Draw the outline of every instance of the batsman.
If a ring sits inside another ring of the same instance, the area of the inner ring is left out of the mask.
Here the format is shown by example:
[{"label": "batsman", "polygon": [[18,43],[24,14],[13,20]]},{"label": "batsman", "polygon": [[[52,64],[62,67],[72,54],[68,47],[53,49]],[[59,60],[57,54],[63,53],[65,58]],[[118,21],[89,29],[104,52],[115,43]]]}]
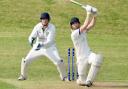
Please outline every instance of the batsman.
[{"label": "batsman", "polygon": [[[79,18],[75,17],[72,17],[70,21],[71,30],[72,34],[71,32],[71,38],[75,48],[77,61],[78,72],[79,76],[77,80],[77,84],[84,86],[91,87],[93,83],[99,69],[101,65],[102,61],[102,56],[99,54],[97,54],[93,52],[92,51],[89,46],[87,40],[87,34],[90,29],[95,26],[97,15],[97,8],[93,7],[89,5],[85,5],[87,6],[83,6],[81,7],[85,9],[87,13],[86,18],[83,24],[81,26],[80,20],[79,22]],[[87,74],[88,67],[89,69],[89,70]],[[90,68],[89,66],[90,64]]]},{"label": "batsman", "polygon": [[55,26],[51,23],[50,22],[51,19],[49,13],[45,12],[43,13],[42,13],[40,17],[40,21],[34,28],[32,32],[29,37],[29,43],[31,44],[32,48],[25,58],[22,59],[21,64],[21,74],[19,78],[17,79],[20,80],[26,80],[27,78],[27,70],[29,65],[32,61],[37,59],[41,56],[45,56],[51,60],[57,67],[59,74],[60,72],[60,77],[63,82],[66,78],[66,70],[63,59],[61,58],[60,57],[58,51],[56,47],[55,40],[55,30],[56,32]]}]

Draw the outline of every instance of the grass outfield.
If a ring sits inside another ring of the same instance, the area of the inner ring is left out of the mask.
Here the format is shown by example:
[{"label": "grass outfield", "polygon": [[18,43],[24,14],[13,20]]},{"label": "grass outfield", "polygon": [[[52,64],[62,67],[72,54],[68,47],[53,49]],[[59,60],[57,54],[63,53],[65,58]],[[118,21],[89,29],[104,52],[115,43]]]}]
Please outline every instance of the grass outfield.
[{"label": "grass outfield", "polygon": [[16,89],[16,87],[11,84],[10,84],[3,82],[0,81],[0,89]]},{"label": "grass outfield", "polygon": [[[32,30],[33,26],[39,21],[39,17],[41,12],[46,11],[50,12],[52,17],[52,21],[56,26],[57,30],[56,39],[57,47],[61,56],[67,64],[67,48],[72,47],[72,43],[70,38],[69,21],[72,16],[78,16],[83,23],[85,16],[85,11],[78,6],[70,3],[63,0],[10,0],[0,0],[0,71],[1,69],[0,76],[0,89],[46,89],[44,88],[51,89],[59,89],[63,87],[70,89],[85,89],[82,87],[78,87],[74,82],[68,83],[61,82],[60,80],[55,66],[45,57],[32,63],[29,67],[29,71],[28,73],[29,77],[27,81],[21,81],[23,82],[16,81],[19,75],[21,58],[25,56],[29,51],[31,47],[30,46],[27,39]],[[127,23],[128,19],[127,14],[128,14],[127,10],[128,0],[115,0],[117,1],[109,0],[96,0],[98,1],[90,0],[78,0],[83,3],[87,3],[93,5],[99,9],[99,14],[96,25],[88,34],[89,44],[93,51],[102,53],[104,56],[104,62],[98,75],[96,79],[96,85],[98,86],[101,82],[101,87],[97,87],[91,88],[94,89],[127,89],[128,79],[128,51],[128,36],[127,38],[128,33],[127,29],[128,29]],[[113,83],[114,85],[110,84]],[[118,84],[119,86],[115,85]]]}]

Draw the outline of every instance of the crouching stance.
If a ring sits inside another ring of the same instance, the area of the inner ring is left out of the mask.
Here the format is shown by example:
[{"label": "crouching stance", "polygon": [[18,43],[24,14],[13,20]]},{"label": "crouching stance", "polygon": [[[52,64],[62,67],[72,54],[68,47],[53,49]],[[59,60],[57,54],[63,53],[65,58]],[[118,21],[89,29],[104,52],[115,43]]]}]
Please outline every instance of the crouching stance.
[{"label": "crouching stance", "polygon": [[55,41],[55,26],[53,24],[49,23],[50,19],[50,17],[48,13],[46,12],[44,13],[42,13],[40,18],[41,22],[38,23],[34,28],[32,32],[29,37],[29,41],[32,47],[32,48],[26,57],[22,59],[21,66],[21,74],[19,78],[17,79],[20,80],[26,80],[27,78],[27,68],[30,63],[34,60],[41,56],[45,56],[49,58],[57,67],[58,71],[60,74],[60,76],[61,80],[65,80],[66,78],[66,69],[64,63],[64,61],[60,58],[54,39]]},{"label": "crouching stance", "polygon": [[[86,85],[84,86],[90,87],[92,84],[94,80],[101,65],[102,61],[102,56],[99,54],[94,53],[91,51],[89,45],[88,47],[87,38],[87,33],[94,25],[96,20],[97,10],[97,9],[89,5],[85,6],[81,6],[87,11],[87,16],[85,20],[83,25],[80,26],[80,22],[78,18],[77,17],[73,17],[70,22],[72,34],[71,32],[71,38],[73,42],[75,48],[77,61],[78,72],[79,76],[77,82],[77,84],[82,85]],[[89,70],[88,74],[87,72],[89,65],[91,65],[89,69]]]}]

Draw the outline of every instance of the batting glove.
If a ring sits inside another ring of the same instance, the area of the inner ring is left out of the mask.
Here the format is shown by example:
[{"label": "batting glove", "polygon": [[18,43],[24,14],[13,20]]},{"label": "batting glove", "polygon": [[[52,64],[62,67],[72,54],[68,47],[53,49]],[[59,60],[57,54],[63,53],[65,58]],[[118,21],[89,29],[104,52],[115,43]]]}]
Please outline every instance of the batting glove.
[{"label": "batting glove", "polygon": [[84,8],[87,12],[92,14],[96,16],[97,16],[97,10],[98,12],[97,8],[93,7],[89,5],[84,6],[83,4],[82,8]]},{"label": "batting glove", "polygon": [[88,5],[83,5],[82,8],[84,8],[86,11],[91,13],[92,11],[92,6]]},{"label": "batting glove", "polygon": [[92,8],[92,14],[95,16],[97,16],[98,13],[96,12],[98,12],[97,8],[93,7]]}]

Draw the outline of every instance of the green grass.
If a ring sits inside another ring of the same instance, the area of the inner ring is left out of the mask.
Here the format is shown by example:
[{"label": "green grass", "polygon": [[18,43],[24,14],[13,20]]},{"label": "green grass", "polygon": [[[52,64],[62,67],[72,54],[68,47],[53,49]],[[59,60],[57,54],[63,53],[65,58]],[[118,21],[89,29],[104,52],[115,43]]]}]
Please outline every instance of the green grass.
[{"label": "green grass", "polygon": [[[55,66],[45,57],[32,63],[29,67],[29,79],[24,82],[19,82],[16,80],[19,75],[21,58],[25,56],[29,52],[30,48],[28,41],[28,37],[32,30],[34,26],[39,20],[40,13],[44,11],[48,11],[52,16],[52,20],[51,22],[55,24],[57,29],[56,39],[57,47],[61,56],[67,64],[67,50],[69,47],[73,47],[70,37],[70,30],[69,21],[72,16],[78,16],[83,23],[86,13],[86,12],[78,6],[64,1],[65,0],[0,0],[0,71],[1,69],[0,75],[0,79],[7,83],[0,82],[0,89],[10,89],[14,87],[9,85],[10,84],[16,86],[20,89],[32,89],[38,86],[38,89],[41,89],[45,87],[51,88],[49,84],[52,84],[52,89],[55,88],[57,89],[61,87],[56,84],[66,85],[60,81],[60,80]],[[127,63],[128,56],[128,36],[127,38],[128,33],[127,29],[128,29],[127,23],[128,19],[127,14],[128,14],[127,10],[128,0],[115,0],[117,1],[109,0],[100,0],[96,1],[92,0],[79,0],[79,2],[85,3],[93,5],[99,9],[99,15],[97,19],[97,23],[95,27],[88,33],[89,44],[93,51],[102,53],[104,56],[104,62],[98,75],[95,81],[122,82],[128,82],[128,66],[127,68],[128,62]],[[57,80],[57,84],[53,83]],[[71,83],[72,86],[76,84]],[[75,87],[70,87],[72,89]],[[43,85],[40,84],[45,84]],[[68,87],[69,89],[69,84]]]},{"label": "green grass", "polygon": [[0,88],[3,89],[16,89],[16,87],[12,85],[5,83],[0,81]]}]

